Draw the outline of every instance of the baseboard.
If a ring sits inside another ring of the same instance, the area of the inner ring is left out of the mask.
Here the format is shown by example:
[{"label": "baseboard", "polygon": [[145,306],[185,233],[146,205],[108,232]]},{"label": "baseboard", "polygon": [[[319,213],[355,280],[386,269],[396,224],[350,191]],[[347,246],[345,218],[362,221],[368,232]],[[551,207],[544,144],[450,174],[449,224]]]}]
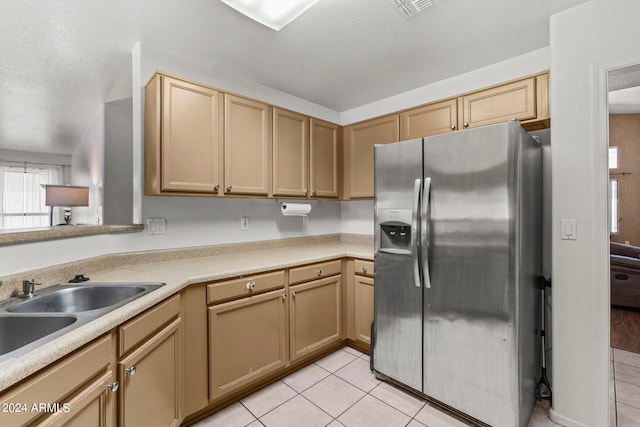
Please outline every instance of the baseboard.
[{"label": "baseboard", "polygon": [[572,419],[559,414],[555,412],[553,408],[549,408],[549,418],[554,422],[567,427],[590,427],[585,424],[579,422]]}]

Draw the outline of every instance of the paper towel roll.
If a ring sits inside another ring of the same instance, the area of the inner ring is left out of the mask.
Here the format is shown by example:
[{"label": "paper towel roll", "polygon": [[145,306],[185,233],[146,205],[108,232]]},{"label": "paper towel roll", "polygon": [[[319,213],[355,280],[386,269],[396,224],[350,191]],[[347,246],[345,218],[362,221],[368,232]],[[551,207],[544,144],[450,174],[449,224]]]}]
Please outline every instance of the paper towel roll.
[{"label": "paper towel roll", "polygon": [[311,211],[311,204],[295,203],[281,203],[281,209],[282,215],[287,216],[304,216],[308,215]]}]

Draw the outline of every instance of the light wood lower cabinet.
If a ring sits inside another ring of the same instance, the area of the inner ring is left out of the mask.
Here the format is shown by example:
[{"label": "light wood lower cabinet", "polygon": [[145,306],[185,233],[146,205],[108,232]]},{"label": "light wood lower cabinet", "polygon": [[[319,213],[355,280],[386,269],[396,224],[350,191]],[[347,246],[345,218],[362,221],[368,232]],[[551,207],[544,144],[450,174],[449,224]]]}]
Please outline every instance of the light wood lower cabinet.
[{"label": "light wood lower cabinet", "polygon": [[297,360],[313,352],[342,339],[341,308],[341,275],[329,277],[289,287],[290,301],[290,331],[291,361]]},{"label": "light wood lower cabinet", "polygon": [[374,316],[374,280],[370,277],[356,275],[354,283],[354,303],[355,325],[355,340],[367,345],[371,344],[371,326]]},{"label": "light wood lower cabinet", "polygon": [[171,427],[180,425],[184,416],[184,379],[182,353],[183,349],[181,333],[180,295],[176,295],[165,302],[161,303],[119,327],[120,354],[124,354],[118,364],[118,375],[120,383],[119,400],[119,410],[120,426],[146,426]]},{"label": "light wood lower cabinet", "polygon": [[209,307],[208,311],[209,333],[209,362],[210,400],[213,400],[259,378],[285,367],[287,363],[286,300],[285,289],[277,290]]},{"label": "light wood lower cabinet", "polygon": [[111,391],[118,391],[116,386],[110,387],[116,382],[115,371],[115,352],[113,336],[110,334],[96,340],[59,362],[41,372],[20,385],[0,395],[0,425],[13,426],[25,425],[111,427],[116,426],[116,394]]}]

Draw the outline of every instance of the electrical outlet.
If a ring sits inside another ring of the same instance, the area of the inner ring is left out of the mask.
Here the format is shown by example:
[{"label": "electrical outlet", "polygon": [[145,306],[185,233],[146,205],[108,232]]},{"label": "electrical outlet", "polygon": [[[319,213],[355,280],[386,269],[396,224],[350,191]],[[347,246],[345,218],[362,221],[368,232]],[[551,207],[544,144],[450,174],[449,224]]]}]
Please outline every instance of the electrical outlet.
[{"label": "electrical outlet", "polygon": [[166,234],[166,220],[163,218],[147,218],[146,220],[147,230],[147,234],[151,235]]},{"label": "electrical outlet", "polygon": [[249,230],[249,217],[241,217],[240,219],[241,229],[242,231],[246,231]]}]

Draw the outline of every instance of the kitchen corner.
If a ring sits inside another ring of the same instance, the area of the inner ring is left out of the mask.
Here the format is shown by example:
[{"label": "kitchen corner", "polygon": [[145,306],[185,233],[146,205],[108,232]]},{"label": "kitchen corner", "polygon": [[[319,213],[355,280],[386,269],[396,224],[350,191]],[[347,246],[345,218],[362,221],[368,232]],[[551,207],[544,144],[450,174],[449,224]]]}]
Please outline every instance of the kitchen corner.
[{"label": "kitchen corner", "polygon": [[4,363],[0,372],[0,392],[8,388],[139,314],[190,285],[313,263],[344,258],[373,259],[373,239],[370,235],[334,234],[327,235],[178,249],[112,254],[4,277],[4,285],[0,290],[0,299],[5,300],[17,291],[21,279],[34,278],[48,286],[65,282],[77,274],[83,274],[92,280],[88,283],[105,281],[114,282],[164,282],[166,285],[34,350],[19,358]]}]

